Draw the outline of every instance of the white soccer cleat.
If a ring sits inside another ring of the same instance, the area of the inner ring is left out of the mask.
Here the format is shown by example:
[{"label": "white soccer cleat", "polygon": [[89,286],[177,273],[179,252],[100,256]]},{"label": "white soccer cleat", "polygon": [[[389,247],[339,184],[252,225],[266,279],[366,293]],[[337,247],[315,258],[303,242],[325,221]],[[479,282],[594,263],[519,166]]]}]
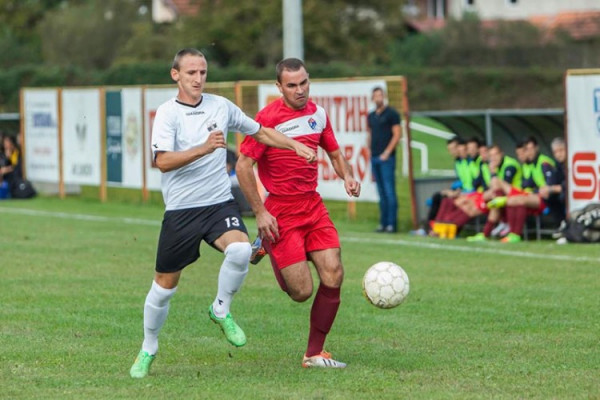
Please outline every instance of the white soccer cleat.
[{"label": "white soccer cleat", "polygon": [[327,352],[323,351],[319,354],[311,357],[304,356],[302,364],[302,367],[307,368],[315,367],[326,368],[345,368],[346,364],[335,360],[331,358],[331,354]]}]

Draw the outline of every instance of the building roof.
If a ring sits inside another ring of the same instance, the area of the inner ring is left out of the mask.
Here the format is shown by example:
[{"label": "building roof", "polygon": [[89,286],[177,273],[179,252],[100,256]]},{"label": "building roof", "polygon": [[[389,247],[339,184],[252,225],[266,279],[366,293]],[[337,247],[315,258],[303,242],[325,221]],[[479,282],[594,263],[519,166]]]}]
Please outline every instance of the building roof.
[{"label": "building roof", "polygon": [[553,15],[543,15],[531,17],[529,21],[540,28],[552,31],[556,31],[561,30],[567,32],[574,40],[584,40],[596,37],[600,37],[600,11],[591,11],[587,12],[563,12]]},{"label": "building roof", "polygon": [[425,32],[425,33],[437,30],[444,28],[446,24],[446,20],[437,18],[426,18],[424,19],[407,19],[406,22],[407,26],[412,30],[418,32]]},{"label": "building roof", "polygon": [[[563,12],[552,15],[540,15],[531,17],[526,20],[541,29],[545,31],[551,36],[559,31],[564,31],[575,40],[585,40],[597,37],[600,37],[600,11],[590,11],[586,12]],[[419,32],[430,32],[444,28],[446,24],[446,20],[442,19],[427,18],[423,19],[409,19],[405,22],[410,29]],[[484,20],[481,25],[490,29],[496,26],[499,20]],[[509,22],[517,20],[505,20]]]},{"label": "building roof", "polygon": [[196,15],[200,9],[201,1],[199,0],[167,0],[175,8],[177,15],[181,16],[185,16]]}]

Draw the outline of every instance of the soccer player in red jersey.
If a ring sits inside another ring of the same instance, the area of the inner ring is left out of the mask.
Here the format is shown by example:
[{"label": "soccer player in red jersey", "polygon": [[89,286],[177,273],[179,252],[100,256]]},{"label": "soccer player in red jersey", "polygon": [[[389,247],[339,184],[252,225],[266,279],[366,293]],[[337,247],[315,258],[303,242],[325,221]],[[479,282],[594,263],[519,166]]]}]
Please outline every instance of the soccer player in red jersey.
[{"label": "soccer player in red jersey", "polygon": [[[293,152],[267,147],[255,140],[246,138],[241,146],[241,152],[236,168],[239,183],[256,216],[258,232],[270,257],[272,266],[279,285],[294,301],[303,302],[309,299],[313,292],[313,282],[308,262],[312,260],[320,280],[310,314],[310,325],[307,348],[302,363],[302,367],[344,368],[346,364],[332,359],[330,354],[323,350],[324,343],[334,321],[340,304],[340,290],[343,278],[343,271],[338,234],[317,191],[318,165],[299,161]],[[351,168],[341,152],[325,110],[309,99],[309,75],[303,62],[293,57],[281,61],[276,67],[277,85],[282,97],[263,108],[257,115],[256,120],[266,127],[272,127],[316,151],[318,145],[322,147],[329,157],[337,175],[343,180],[347,195],[356,197],[360,195],[360,183],[355,180]],[[262,183],[269,194],[264,204],[259,195],[253,170],[253,163],[258,163],[258,173]]]}]

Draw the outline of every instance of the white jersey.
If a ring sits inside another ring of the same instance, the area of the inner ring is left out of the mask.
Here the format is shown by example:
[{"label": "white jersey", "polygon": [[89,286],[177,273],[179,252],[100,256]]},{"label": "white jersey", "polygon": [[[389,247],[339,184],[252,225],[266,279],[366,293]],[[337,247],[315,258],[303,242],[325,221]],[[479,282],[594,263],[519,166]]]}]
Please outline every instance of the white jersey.
[{"label": "white jersey", "polygon": [[[260,128],[260,124],[244,114],[242,110],[226,98],[210,94],[203,94],[201,102],[195,106],[182,103],[173,98],[159,106],[156,112],[152,132],[152,150],[155,158],[157,152],[168,151],[183,151],[204,144],[213,130],[222,130],[226,138],[229,130],[241,132],[245,134],[255,134]],[[232,199],[230,180],[226,170],[226,149],[220,148],[184,166],[162,174],[161,179],[162,191],[166,210],[174,210],[213,205]]]}]

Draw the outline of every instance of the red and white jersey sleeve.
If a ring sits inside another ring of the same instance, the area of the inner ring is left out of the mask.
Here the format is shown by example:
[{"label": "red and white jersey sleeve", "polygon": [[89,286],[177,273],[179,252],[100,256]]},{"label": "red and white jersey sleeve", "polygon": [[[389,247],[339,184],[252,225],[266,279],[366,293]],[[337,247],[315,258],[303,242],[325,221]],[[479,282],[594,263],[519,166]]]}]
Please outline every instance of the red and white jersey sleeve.
[{"label": "red and white jersey sleeve", "polygon": [[[247,136],[242,143],[240,150],[243,154],[257,161],[260,180],[270,194],[281,196],[294,196],[316,191],[318,175],[318,162],[310,164],[290,150],[285,150],[269,147],[256,141],[253,137]],[[339,148],[336,138],[325,110],[311,101],[301,110],[294,110],[285,105],[282,99],[278,99],[264,108],[257,114],[256,121],[267,127],[273,128],[289,137],[306,145],[316,152],[319,145],[327,152],[332,152]]]}]

